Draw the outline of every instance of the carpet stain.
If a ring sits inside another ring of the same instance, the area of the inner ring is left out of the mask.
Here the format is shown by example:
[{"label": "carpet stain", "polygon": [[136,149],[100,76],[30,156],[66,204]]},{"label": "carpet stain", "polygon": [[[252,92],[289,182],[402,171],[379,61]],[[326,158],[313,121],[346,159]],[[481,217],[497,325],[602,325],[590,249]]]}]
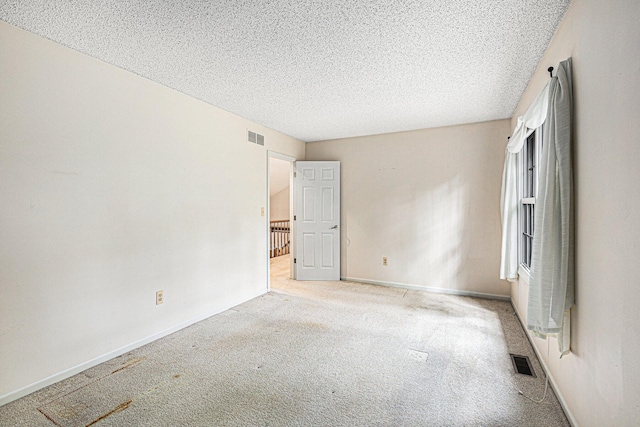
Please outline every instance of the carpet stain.
[{"label": "carpet stain", "polygon": [[124,365],[117,369],[111,372],[113,373],[110,374],[114,374],[118,372],[136,365],[146,359],[145,357],[134,357],[126,362]]},{"label": "carpet stain", "polygon": [[51,417],[40,408],[37,408],[38,411],[44,416],[52,423],[56,426],[61,427],[63,427],[59,424]]},{"label": "carpet stain", "polygon": [[110,411],[104,414],[88,424],[84,427],[89,427],[114,414],[128,408],[132,402],[132,400],[129,400],[119,405]]},{"label": "carpet stain", "polygon": [[313,322],[305,322],[303,325],[306,327],[308,327],[320,329],[329,329],[327,325],[321,323]]},{"label": "carpet stain", "polygon": [[410,348],[408,348],[408,352],[407,353],[409,357],[410,358],[417,361],[427,361],[429,354],[428,352],[421,350]]}]

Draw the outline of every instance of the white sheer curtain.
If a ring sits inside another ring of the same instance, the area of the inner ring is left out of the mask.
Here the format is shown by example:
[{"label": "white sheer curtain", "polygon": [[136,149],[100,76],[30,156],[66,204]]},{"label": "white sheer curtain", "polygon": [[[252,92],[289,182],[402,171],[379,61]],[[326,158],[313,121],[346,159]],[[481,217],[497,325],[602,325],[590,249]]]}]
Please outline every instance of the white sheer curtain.
[{"label": "white sheer curtain", "polygon": [[572,96],[571,57],[559,64],[557,75],[550,80],[524,115],[518,118],[516,127],[507,147],[503,174],[501,204],[502,226],[502,245],[500,277],[512,281],[518,279],[518,242],[519,234],[517,223],[519,205],[517,161],[517,154],[522,148],[529,130],[538,128],[546,121],[539,170],[538,192],[536,197],[535,220],[527,315],[527,329],[545,338],[548,334],[558,334],[559,351],[564,355],[570,351],[570,309],[574,303],[574,214],[572,166],[571,154]]},{"label": "white sheer curtain", "polygon": [[502,244],[501,255],[500,278],[504,280],[517,281],[518,275],[518,211],[519,205],[517,185],[518,181],[517,174],[517,153],[512,153],[507,150],[505,156],[505,163],[502,180],[501,210],[502,226]]},{"label": "white sheer curtain", "polygon": [[529,290],[527,320],[527,328],[542,336],[557,333],[559,349],[563,356],[570,351],[570,309],[574,303],[574,216],[573,183],[571,147],[572,143],[572,91],[571,58],[559,64],[557,75],[549,82],[549,97],[548,118],[544,129],[542,155],[540,160],[538,189],[535,211],[535,229],[533,241],[531,275]]},{"label": "white sheer curtain", "polygon": [[507,145],[505,157],[505,164],[503,172],[501,202],[502,232],[502,242],[500,278],[515,282],[518,277],[518,230],[517,223],[519,204],[517,166],[517,154],[523,147],[528,131],[540,127],[544,122],[547,116],[549,100],[549,83],[547,83],[525,114],[518,118],[516,128]]}]

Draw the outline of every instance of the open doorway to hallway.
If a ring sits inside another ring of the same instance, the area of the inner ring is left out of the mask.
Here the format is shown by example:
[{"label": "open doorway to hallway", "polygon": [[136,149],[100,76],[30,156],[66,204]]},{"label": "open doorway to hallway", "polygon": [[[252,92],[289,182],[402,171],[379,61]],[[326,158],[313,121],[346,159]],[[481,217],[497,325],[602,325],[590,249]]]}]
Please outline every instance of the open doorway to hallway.
[{"label": "open doorway to hallway", "polygon": [[291,185],[293,161],[270,153],[269,159],[269,238],[270,288],[278,288],[278,283],[293,278],[291,267],[292,239],[292,229],[291,225],[292,215],[292,194]]}]

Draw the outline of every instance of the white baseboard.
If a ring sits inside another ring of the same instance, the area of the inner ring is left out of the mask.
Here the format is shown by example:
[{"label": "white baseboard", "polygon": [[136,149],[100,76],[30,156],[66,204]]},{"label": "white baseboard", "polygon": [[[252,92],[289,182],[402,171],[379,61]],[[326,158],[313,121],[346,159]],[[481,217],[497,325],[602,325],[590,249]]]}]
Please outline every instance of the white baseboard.
[{"label": "white baseboard", "polygon": [[[555,394],[558,399],[567,418],[572,427],[579,427],[579,426],[575,418],[569,409],[565,400],[556,382],[540,352],[528,331],[527,332],[526,326],[515,306],[514,306],[514,311],[539,361],[549,380],[549,382]],[[547,345],[551,344],[547,339]]]},{"label": "white baseboard", "polygon": [[393,282],[347,277],[341,277],[341,280],[360,283],[384,286],[406,289],[413,290],[418,290],[430,292],[454,295],[463,296],[468,296],[489,299],[493,299],[511,301],[510,295],[501,295],[451,289],[432,287],[417,285]]},{"label": "white baseboard", "polygon": [[266,293],[266,291],[262,291],[246,298],[242,298],[203,314],[157,333],[124,346],[92,359],[28,385],[0,396],[0,406],[4,405],[34,392],[57,382],[61,381],[95,366],[133,350],[156,340],[164,337],[229,309]]}]

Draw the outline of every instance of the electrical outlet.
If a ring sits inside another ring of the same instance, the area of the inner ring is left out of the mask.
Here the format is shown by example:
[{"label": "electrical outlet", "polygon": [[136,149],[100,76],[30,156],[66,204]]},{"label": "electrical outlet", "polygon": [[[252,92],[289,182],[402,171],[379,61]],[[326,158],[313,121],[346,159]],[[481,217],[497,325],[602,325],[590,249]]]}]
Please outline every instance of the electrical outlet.
[{"label": "electrical outlet", "polygon": [[388,259],[387,257],[383,257],[382,260],[383,267],[384,266],[388,266]]},{"label": "electrical outlet", "polygon": [[261,216],[265,216],[265,208],[263,207],[261,207]]},{"label": "electrical outlet", "polygon": [[164,300],[164,291],[162,290],[160,290],[156,292],[156,305],[158,305],[163,304]]}]

